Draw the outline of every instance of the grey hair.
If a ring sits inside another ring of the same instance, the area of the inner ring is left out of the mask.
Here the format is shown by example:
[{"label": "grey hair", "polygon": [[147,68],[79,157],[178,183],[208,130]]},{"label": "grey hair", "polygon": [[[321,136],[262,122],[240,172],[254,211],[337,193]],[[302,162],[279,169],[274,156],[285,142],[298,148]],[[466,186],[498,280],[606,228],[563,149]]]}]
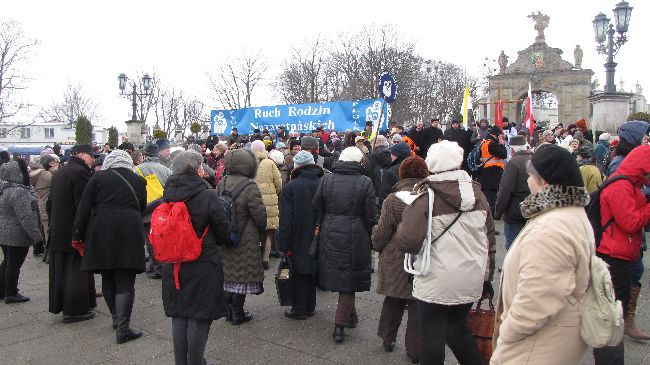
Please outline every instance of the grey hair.
[{"label": "grey hair", "polygon": [[195,175],[198,169],[202,164],[203,159],[201,155],[197,152],[193,150],[188,150],[180,153],[173,159],[171,169],[174,175]]},{"label": "grey hair", "polygon": [[535,168],[531,161],[529,160],[526,165],[526,170],[528,174],[540,182],[545,181],[544,179]]},{"label": "grey hair", "polygon": [[516,153],[516,152],[525,151],[529,149],[529,147],[526,143],[525,145],[510,145],[510,147],[512,150],[512,151]]}]

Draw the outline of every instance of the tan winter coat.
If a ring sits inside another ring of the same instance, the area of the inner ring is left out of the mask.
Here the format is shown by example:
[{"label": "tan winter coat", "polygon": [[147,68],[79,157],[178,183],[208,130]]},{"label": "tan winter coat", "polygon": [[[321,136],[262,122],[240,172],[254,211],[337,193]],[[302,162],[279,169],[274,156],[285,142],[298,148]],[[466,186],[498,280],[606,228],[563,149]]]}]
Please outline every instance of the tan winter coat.
[{"label": "tan winter coat", "polygon": [[47,232],[47,225],[48,217],[46,211],[46,203],[50,195],[50,190],[53,173],[50,171],[41,168],[36,170],[30,171],[30,182],[38,200],[38,205],[41,220],[43,223],[46,234]]},{"label": "tan winter coat", "polygon": [[572,365],[580,363],[587,346],[580,337],[580,311],[575,299],[582,300],[587,290],[589,278],[589,257],[594,251],[593,232],[583,208],[579,206],[569,206],[550,210],[532,217],[518,236],[505,257],[497,310],[497,320],[493,339],[494,351],[490,364],[541,364]]},{"label": "tan winter coat", "polygon": [[[495,237],[494,224],[487,201],[478,183],[473,182],[467,173],[462,170],[453,170],[432,175],[418,184],[415,188],[419,195],[415,196],[408,192],[397,192],[398,197],[409,205],[404,210],[401,222],[393,239],[395,245],[400,251],[417,255],[414,265],[415,270],[422,270],[421,265],[424,253],[423,244],[427,234],[427,221],[429,206],[427,188],[433,189],[434,194],[431,228],[431,238],[440,238],[430,246],[430,264],[423,276],[416,275],[413,282],[413,297],[424,302],[445,305],[457,305],[475,302],[481,297],[484,281],[492,281],[495,264]],[[458,215],[457,222],[451,224]]]},{"label": "tan winter coat", "polygon": [[[402,219],[402,214],[406,204],[397,197],[395,193],[391,193],[383,202],[380,218],[378,224],[372,229],[372,241],[373,249],[379,252],[378,277],[376,292],[380,294],[395,298],[408,299],[414,299],[412,295],[412,284],[408,282],[408,275],[404,270],[403,264],[405,254],[397,249],[396,245],[393,242],[393,238]],[[413,187],[421,179],[405,179],[397,183],[394,188],[394,192],[401,191],[411,191]]]},{"label": "tan winter coat", "polygon": [[256,152],[255,154],[259,162],[258,172],[255,180],[262,194],[263,201],[266,208],[267,220],[266,230],[279,228],[279,214],[278,197],[282,188],[282,178],[277,166],[273,161],[269,159],[265,153]]}]

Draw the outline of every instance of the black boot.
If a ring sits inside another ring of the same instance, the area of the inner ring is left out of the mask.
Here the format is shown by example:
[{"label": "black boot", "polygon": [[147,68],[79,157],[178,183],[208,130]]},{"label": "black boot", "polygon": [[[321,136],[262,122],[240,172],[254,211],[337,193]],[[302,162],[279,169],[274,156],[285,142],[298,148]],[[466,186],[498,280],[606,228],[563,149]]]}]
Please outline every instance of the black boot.
[{"label": "black boot", "polygon": [[116,343],[121,344],[136,339],[142,336],[142,333],[134,330],[129,327],[131,314],[134,301],[134,291],[114,295],[115,296],[115,303],[117,320]]},{"label": "black boot", "polygon": [[117,319],[115,307],[115,295],[113,291],[110,291],[104,288],[103,287],[102,293],[103,291],[105,301],[106,303],[112,318],[112,327],[115,331],[117,328]]},{"label": "black boot", "polygon": [[226,318],[225,316],[226,321],[231,322],[232,320],[232,312],[233,308],[232,305],[233,293],[231,292],[224,292],[224,300],[226,307]]},{"label": "black boot", "polygon": [[345,338],[344,327],[340,326],[335,326],[335,328],[333,334],[334,341],[337,343],[341,343],[343,342]]},{"label": "black boot", "polygon": [[359,318],[357,314],[356,309],[354,309],[351,314],[349,323],[344,327],[349,328],[356,328],[358,323],[359,323]]},{"label": "black boot", "polygon": [[246,295],[242,294],[232,293],[232,325],[239,325],[246,322],[250,321],[253,317],[249,312],[244,310],[244,307]]}]

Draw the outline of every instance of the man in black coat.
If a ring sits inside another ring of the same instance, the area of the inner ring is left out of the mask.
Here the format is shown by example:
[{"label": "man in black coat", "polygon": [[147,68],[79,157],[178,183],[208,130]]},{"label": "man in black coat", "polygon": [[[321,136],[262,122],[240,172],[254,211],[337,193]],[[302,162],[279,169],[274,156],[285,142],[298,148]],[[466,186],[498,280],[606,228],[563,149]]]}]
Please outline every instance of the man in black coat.
[{"label": "man in black coat", "polygon": [[49,285],[49,312],[56,314],[63,312],[63,322],[68,323],[92,319],[95,313],[90,310],[96,306],[96,301],[94,279],[93,274],[81,271],[82,256],[71,246],[74,220],[85,187],[92,175],[90,165],[94,162],[93,151],[91,145],[77,145],[71,148],[71,155],[66,164],[54,175],[48,204],[51,208],[49,213],[51,237],[49,243],[50,264]]},{"label": "man in black coat", "polygon": [[415,151],[418,156],[425,158],[428,148],[427,144],[429,139],[427,135],[428,131],[424,126],[424,122],[418,121],[415,126],[410,129],[409,135],[417,147],[416,147]]},{"label": "man in black coat", "polygon": [[432,118],[430,126],[424,129],[424,142],[417,154],[424,159],[425,159],[429,148],[431,145],[437,143],[443,139],[443,133],[439,126],[439,118]]},{"label": "man in black coat", "polygon": [[280,211],[280,224],[278,234],[278,242],[280,251],[286,255],[291,250],[290,258],[293,270],[293,292],[292,309],[285,311],[285,316],[294,319],[303,320],[314,313],[316,302],[316,282],[315,278],[316,266],[315,261],[309,254],[309,250],[314,233],[317,216],[313,209],[312,202],[317,190],[324,172],[320,166],[316,165],[312,155],[305,151],[301,151],[294,158],[294,168],[291,175],[291,179],[282,190],[279,203]]},{"label": "man in black coat", "polygon": [[446,129],[443,135],[443,139],[450,141],[456,142],[464,151],[463,162],[461,166],[462,169],[467,171],[467,166],[466,162],[468,154],[471,152],[473,146],[470,141],[472,132],[462,128],[460,122],[454,119],[451,124],[451,128]]},{"label": "man in black coat", "polygon": [[520,204],[531,193],[527,183],[528,174],[526,169],[528,161],[530,161],[532,154],[529,150],[524,136],[519,135],[510,137],[509,144],[511,151],[511,158],[505,166],[504,172],[500,183],[495,206],[494,219],[501,219],[503,216],[504,224],[505,248],[508,250],[525,224],[526,220],[521,213]]},{"label": "man in black coat", "polygon": [[[386,137],[381,135],[377,137],[375,144],[374,149],[370,154],[366,155],[362,161],[362,164],[365,168],[366,174],[372,181],[376,193],[380,191],[385,169],[389,168],[392,162],[391,154]],[[380,210],[383,199],[377,197],[378,207]]]},{"label": "man in black coat", "polygon": [[384,170],[383,177],[378,195],[379,198],[382,202],[392,191],[394,186],[399,180],[399,169],[403,161],[407,158],[411,156],[411,149],[404,141],[391,146],[390,150],[392,162],[390,166]]}]

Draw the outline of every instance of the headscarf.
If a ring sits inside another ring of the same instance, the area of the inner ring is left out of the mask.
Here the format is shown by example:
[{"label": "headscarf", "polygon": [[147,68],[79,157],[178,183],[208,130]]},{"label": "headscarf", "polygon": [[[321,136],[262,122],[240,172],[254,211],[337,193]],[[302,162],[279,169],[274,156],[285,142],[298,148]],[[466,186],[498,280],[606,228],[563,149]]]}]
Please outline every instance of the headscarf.
[{"label": "headscarf", "polygon": [[116,149],[109,154],[105,158],[102,166],[102,170],[107,170],[113,168],[125,168],[134,171],[134,166],[132,158],[130,154],[124,150]]}]

